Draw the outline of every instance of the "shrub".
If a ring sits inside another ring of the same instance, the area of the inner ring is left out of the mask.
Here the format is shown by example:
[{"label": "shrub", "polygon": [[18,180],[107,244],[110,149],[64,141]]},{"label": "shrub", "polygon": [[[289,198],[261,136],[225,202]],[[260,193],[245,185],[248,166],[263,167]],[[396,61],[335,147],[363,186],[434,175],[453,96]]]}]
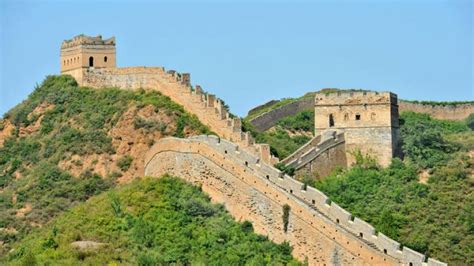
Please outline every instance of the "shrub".
[{"label": "shrub", "polygon": [[273,166],[278,169],[284,173],[290,176],[294,176],[295,172],[295,168],[288,166],[287,166],[283,163],[278,163]]},{"label": "shrub", "polygon": [[474,130],[474,113],[471,113],[466,119],[466,123],[468,127],[472,130]]},{"label": "shrub", "polygon": [[289,205],[285,204],[282,208],[283,208],[283,213],[282,217],[283,221],[283,229],[285,233],[287,232],[289,223],[289,219],[290,209],[291,209]]},{"label": "shrub", "polygon": [[123,171],[127,171],[130,167],[133,161],[133,157],[129,156],[130,155],[126,155],[122,157],[117,161],[117,166]]},{"label": "shrub", "polygon": [[[0,264],[16,264],[24,258],[27,250],[36,255],[37,263],[41,265],[52,264],[66,265],[87,264],[97,265],[104,262],[131,265],[192,265],[196,263],[222,265],[246,265],[256,262],[262,262],[266,265],[302,265],[291,257],[291,248],[286,242],[280,245],[270,242],[266,237],[254,234],[250,222],[238,223],[219,205],[212,204],[208,196],[204,195],[198,188],[176,178],[166,176],[159,178],[143,178],[93,198],[86,203],[80,204],[42,228],[35,231],[18,245],[17,249],[24,252],[8,258],[0,258]],[[78,254],[69,245],[73,236],[65,233],[57,234],[54,239],[59,246],[56,252],[42,248],[43,239],[48,238],[53,227],[58,228],[58,232],[70,232],[72,228],[83,233],[87,238],[108,243],[100,252]]]},{"label": "shrub", "polygon": [[312,132],[314,128],[314,111],[303,111],[293,116],[289,116],[284,118],[277,122],[277,126],[278,125],[285,129],[292,130],[300,130],[305,131]]}]

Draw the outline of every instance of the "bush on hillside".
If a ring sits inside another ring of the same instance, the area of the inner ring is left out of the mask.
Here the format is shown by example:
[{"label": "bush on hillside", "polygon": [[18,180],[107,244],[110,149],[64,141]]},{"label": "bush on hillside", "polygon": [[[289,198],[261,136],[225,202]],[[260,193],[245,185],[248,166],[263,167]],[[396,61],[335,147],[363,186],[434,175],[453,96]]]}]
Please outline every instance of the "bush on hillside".
[{"label": "bush on hillside", "polygon": [[[212,204],[208,196],[204,195],[200,189],[176,178],[166,176],[159,179],[153,178],[146,178],[134,181],[130,184],[93,198],[86,203],[81,204],[64,214],[47,226],[29,236],[17,246],[14,252],[5,257],[3,262],[13,264],[27,260],[35,261],[39,264],[57,264],[66,265],[85,264],[92,265],[103,264],[150,265],[171,264],[184,265],[207,264],[226,265],[302,265],[292,258],[290,246],[286,243],[278,245],[269,241],[266,237],[254,233],[250,222],[236,223],[221,205]],[[77,239],[92,240],[106,244],[97,252],[82,253],[80,257],[69,244]]]},{"label": "bush on hillside", "polygon": [[[0,227],[16,228],[17,233],[0,232],[0,241],[5,242],[0,249],[0,255],[9,250],[10,244],[26,236],[36,223],[41,225],[78,203],[86,200],[90,197],[110,188],[122,173],[109,173],[104,178],[94,174],[90,169],[83,169],[85,172],[74,178],[68,171],[68,161],[77,167],[83,166],[81,161],[72,160],[72,156],[88,157],[92,155],[112,155],[116,153],[109,132],[116,124],[128,108],[139,109],[151,104],[155,111],[161,111],[178,125],[176,130],[167,129],[160,123],[138,121],[136,126],[145,128],[147,132],[159,131],[164,136],[174,135],[184,137],[194,132],[198,134],[210,134],[209,129],[199,122],[196,116],[189,114],[180,106],[158,92],[141,90],[135,91],[112,88],[94,89],[77,86],[76,80],[69,76],[48,76],[29,96],[27,100],[18,105],[5,114],[4,118],[12,122],[16,127],[14,134],[5,140],[4,145],[0,149],[0,187],[3,192],[0,202]],[[41,116],[42,120],[38,131],[20,135],[20,128],[35,124]],[[133,157],[125,156],[117,162],[120,168],[125,171],[130,167]],[[24,207],[27,203],[32,205],[32,209],[24,218],[15,215],[17,210]],[[34,109],[42,110],[41,114],[31,115]],[[16,198],[17,202],[13,202],[12,198]]]},{"label": "bush on hillside", "polygon": [[[387,169],[377,167],[363,156],[356,160],[356,165],[348,170],[338,170],[322,180],[306,182],[314,185],[325,193],[329,198],[352,213],[373,225],[377,230],[407,246],[427,255],[454,265],[474,265],[474,250],[470,247],[474,246],[474,196],[474,182],[472,175],[474,160],[465,153],[474,146],[473,133],[463,122],[435,120],[424,114],[401,113],[401,134],[404,141],[403,146],[407,160],[403,162],[395,158]],[[430,175],[427,184],[420,182],[419,170],[426,167],[430,168]]]}]

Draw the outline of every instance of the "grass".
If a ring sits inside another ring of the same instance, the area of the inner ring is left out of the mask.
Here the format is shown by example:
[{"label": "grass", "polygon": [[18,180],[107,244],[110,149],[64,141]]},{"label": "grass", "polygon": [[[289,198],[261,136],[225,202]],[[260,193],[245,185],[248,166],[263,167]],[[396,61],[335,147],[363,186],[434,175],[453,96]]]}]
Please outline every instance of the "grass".
[{"label": "grass", "polygon": [[[265,237],[254,233],[250,222],[236,223],[221,205],[212,204],[209,198],[198,187],[192,186],[174,177],[165,176],[159,179],[144,178],[94,197],[65,213],[44,228],[37,230],[16,246],[15,251],[2,259],[10,265],[37,265],[115,265],[119,264],[130,265],[286,265],[301,265],[291,257],[291,249],[288,244],[274,244]],[[80,239],[104,243],[98,250],[78,251],[69,244]]]},{"label": "grass", "polygon": [[[161,121],[137,121],[135,126],[144,129],[148,134],[158,130],[163,136],[170,135],[183,137],[192,132],[196,134],[209,134],[210,130],[198,121],[197,117],[188,113],[180,106],[158,92],[140,90],[136,91],[122,90],[115,88],[95,89],[79,87],[73,78],[68,76],[50,76],[23,102],[5,114],[4,119],[12,122],[17,128],[11,137],[5,140],[4,146],[0,148],[0,227],[10,229],[0,231],[0,241],[4,242],[0,250],[0,255],[8,251],[11,243],[19,240],[28,235],[35,225],[45,223],[71,207],[114,186],[115,180],[121,173],[114,172],[100,177],[89,169],[85,169],[79,176],[74,176],[66,170],[58,167],[60,162],[69,160],[74,156],[84,157],[90,155],[114,155],[116,151],[109,133],[127,109],[149,106],[169,117],[171,122],[176,124],[175,130],[164,130]],[[39,129],[31,134],[20,135],[20,129],[38,123],[39,115],[32,112],[42,106],[45,107]],[[134,158],[124,155],[117,163],[121,171],[127,171]],[[16,215],[17,210],[24,208],[27,204],[31,204],[32,210],[23,218]],[[80,166],[83,162],[75,160],[74,165]]]},{"label": "grass", "polygon": [[[405,160],[394,159],[390,167],[384,169],[378,166],[372,159],[359,156],[356,166],[348,170],[338,170],[319,182],[307,177],[303,180],[308,184],[315,186],[326,194],[332,200],[355,215],[370,223],[379,231],[407,246],[427,255],[454,265],[474,265],[474,179],[472,175],[474,171],[474,159],[467,154],[474,148],[474,132],[463,122],[435,120],[424,114],[406,112],[401,114],[401,133],[405,155]],[[419,183],[420,171],[426,171],[431,174],[427,184]]]}]

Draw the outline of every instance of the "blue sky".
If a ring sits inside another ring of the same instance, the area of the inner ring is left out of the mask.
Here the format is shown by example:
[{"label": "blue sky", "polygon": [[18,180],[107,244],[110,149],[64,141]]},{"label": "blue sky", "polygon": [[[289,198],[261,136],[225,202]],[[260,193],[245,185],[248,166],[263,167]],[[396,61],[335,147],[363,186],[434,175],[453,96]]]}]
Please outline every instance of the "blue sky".
[{"label": "blue sky", "polygon": [[278,1],[202,1],[155,2],[149,1],[20,1],[0,0],[0,115],[21,102],[46,75],[59,73],[59,55],[61,42],[78,34],[116,36],[118,66],[163,66],[168,69],[191,73],[192,82],[223,99],[230,105],[232,112],[242,116],[251,108],[272,99],[299,96],[307,92],[329,87],[358,88],[396,92],[402,99],[433,100],[474,100],[473,75],[473,9],[471,1],[454,0],[444,1]]}]

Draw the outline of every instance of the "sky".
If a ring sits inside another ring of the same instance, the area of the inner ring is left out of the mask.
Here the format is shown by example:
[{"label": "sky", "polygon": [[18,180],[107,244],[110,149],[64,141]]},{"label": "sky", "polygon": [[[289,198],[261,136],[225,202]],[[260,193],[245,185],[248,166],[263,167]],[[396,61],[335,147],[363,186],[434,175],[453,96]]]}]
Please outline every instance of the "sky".
[{"label": "sky", "polygon": [[135,66],[163,66],[168,69],[191,73],[191,82],[223,99],[235,114],[245,116],[249,109],[273,99],[298,96],[324,88],[355,88],[396,92],[400,98],[414,100],[459,101],[474,100],[473,75],[473,5],[470,0],[354,1],[146,1],[26,1],[0,0],[0,116],[24,100],[47,75],[60,74],[60,42],[79,34],[110,36],[116,36],[117,61],[118,67]]}]

